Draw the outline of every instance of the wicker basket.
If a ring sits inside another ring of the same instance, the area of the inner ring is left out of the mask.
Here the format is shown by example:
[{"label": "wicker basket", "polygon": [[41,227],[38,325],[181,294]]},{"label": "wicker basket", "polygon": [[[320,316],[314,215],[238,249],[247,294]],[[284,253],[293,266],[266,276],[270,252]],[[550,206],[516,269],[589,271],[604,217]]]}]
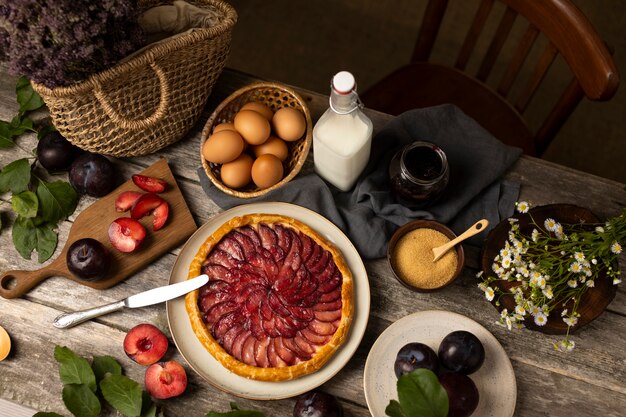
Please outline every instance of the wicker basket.
[{"label": "wicker basket", "polygon": [[[199,28],[157,43],[111,68],[93,75],[84,81],[70,86],[51,89],[33,82],[33,88],[41,95],[49,109],[55,128],[72,143],[85,150],[117,157],[137,156],[152,153],[181,139],[197,121],[215,82],[222,71],[229,52],[232,29],[237,19],[236,11],[228,4],[219,0],[187,0],[191,4],[206,9],[210,9],[222,17],[219,24],[208,28]],[[168,2],[152,0],[140,0],[141,8],[145,10]]]},{"label": "wicker basket", "polygon": [[[240,198],[248,198],[257,197],[282,186],[288,182],[298,174],[307,158],[312,142],[312,122],[309,110],[304,100],[292,89],[282,84],[267,82],[257,82],[244,87],[236,91],[223,101],[213,112],[202,131],[200,150],[200,157],[204,169],[208,177],[216,187],[225,193]],[[202,155],[202,147],[213,131],[213,127],[221,123],[233,122],[235,116],[242,106],[251,101],[261,102],[271,108],[275,112],[282,107],[292,107],[298,109],[304,114],[306,122],[306,132],[302,138],[294,142],[287,142],[289,154],[287,158],[283,163],[285,175],[281,181],[270,187],[263,189],[258,188],[252,183],[246,188],[237,190],[230,188],[220,181],[220,171],[221,165],[206,161]]]}]

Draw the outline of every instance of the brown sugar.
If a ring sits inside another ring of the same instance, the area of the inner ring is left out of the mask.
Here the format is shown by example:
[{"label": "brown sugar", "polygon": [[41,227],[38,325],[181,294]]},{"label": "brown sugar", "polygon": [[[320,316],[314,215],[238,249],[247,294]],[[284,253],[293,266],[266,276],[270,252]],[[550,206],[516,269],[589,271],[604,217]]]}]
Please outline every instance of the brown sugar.
[{"label": "brown sugar", "polygon": [[433,254],[432,249],[446,243],[451,240],[441,232],[427,228],[421,228],[410,231],[400,238],[395,247],[392,258],[393,266],[398,276],[406,283],[419,289],[433,289],[445,285],[455,273],[458,261],[456,251],[452,248],[436,262],[433,262]]}]

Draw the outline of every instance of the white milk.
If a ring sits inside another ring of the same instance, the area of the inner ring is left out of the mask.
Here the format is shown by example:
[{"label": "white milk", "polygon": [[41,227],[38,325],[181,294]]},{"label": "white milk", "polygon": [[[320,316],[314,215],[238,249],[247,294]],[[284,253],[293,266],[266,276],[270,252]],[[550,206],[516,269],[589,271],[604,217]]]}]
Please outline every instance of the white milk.
[{"label": "white milk", "polygon": [[369,160],[373,127],[371,121],[361,110],[361,106],[356,93],[354,78],[350,73],[344,71],[337,74],[333,79],[330,100],[330,108],[320,117],[313,130],[313,147],[315,171],[324,179],[341,190],[346,191],[351,189]]}]

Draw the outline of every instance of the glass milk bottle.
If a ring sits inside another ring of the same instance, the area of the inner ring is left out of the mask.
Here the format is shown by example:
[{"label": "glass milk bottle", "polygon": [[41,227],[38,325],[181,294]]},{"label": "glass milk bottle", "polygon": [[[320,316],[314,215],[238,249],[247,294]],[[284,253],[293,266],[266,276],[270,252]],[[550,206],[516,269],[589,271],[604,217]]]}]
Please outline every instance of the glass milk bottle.
[{"label": "glass milk bottle", "polygon": [[371,120],[361,111],[362,105],[357,94],[354,76],[350,72],[342,71],[334,76],[331,83],[330,107],[320,118],[315,125],[313,131],[313,143],[314,165],[317,174],[342,191],[349,191],[353,186],[369,160],[373,127]]}]

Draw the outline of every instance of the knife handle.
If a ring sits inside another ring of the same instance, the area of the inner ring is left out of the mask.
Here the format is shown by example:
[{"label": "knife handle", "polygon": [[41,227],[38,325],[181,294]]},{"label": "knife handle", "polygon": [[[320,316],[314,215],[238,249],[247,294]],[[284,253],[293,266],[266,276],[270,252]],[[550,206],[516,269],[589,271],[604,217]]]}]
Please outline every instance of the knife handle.
[{"label": "knife handle", "polygon": [[70,313],[65,313],[58,316],[53,320],[53,325],[58,328],[68,328],[98,316],[120,310],[125,306],[124,300],[121,300],[108,304],[93,308]]}]

